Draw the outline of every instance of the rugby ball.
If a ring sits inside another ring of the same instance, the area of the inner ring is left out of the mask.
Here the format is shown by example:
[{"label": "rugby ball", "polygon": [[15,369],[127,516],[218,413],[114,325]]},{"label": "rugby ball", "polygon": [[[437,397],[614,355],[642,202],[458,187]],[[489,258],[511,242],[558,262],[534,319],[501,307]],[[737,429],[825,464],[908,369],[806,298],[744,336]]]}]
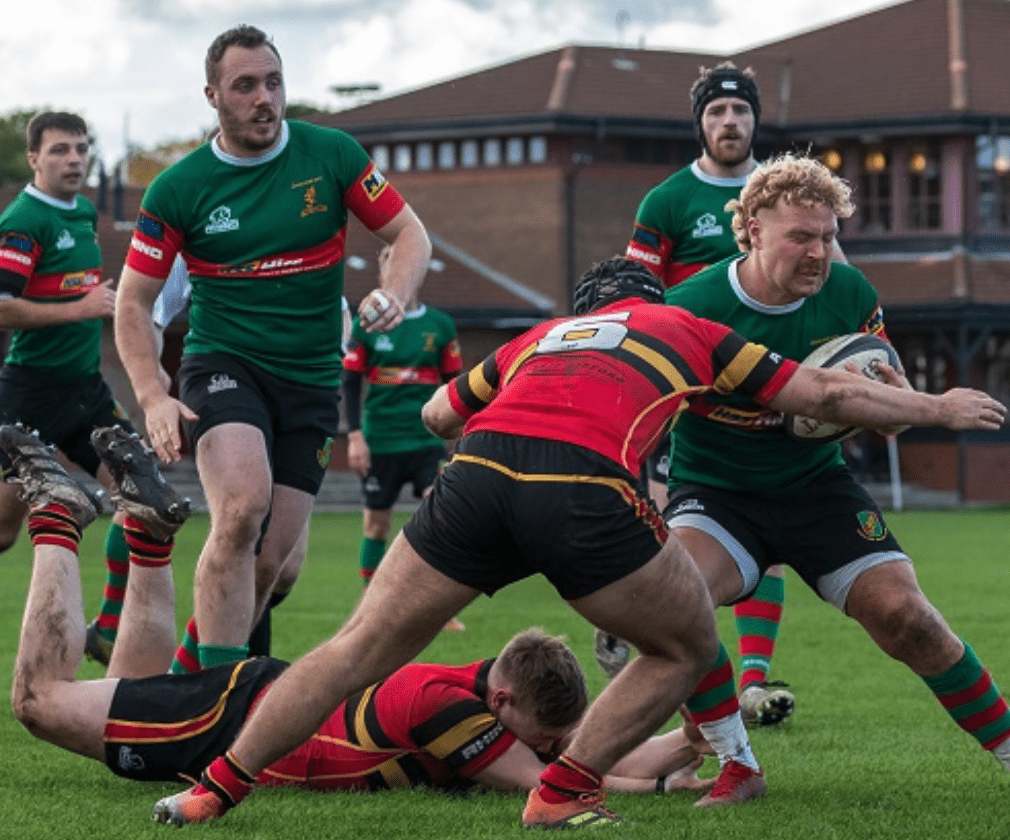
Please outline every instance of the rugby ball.
[{"label": "rugby ball", "polygon": [[[901,370],[900,361],[893,347],[883,339],[868,333],[855,333],[838,337],[820,346],[804,359],[802,364],[826,369],[846,370],[846,364],[853,364],[868,378],[882,380],[878,372],[878,365],[885,363],[897,370]],[[821,443],[836,442],[856,434],[860,429],[856,427],[845,427],[808,417],[787,414],[784,418],[784,428],[789,437],[799,440]]]}]

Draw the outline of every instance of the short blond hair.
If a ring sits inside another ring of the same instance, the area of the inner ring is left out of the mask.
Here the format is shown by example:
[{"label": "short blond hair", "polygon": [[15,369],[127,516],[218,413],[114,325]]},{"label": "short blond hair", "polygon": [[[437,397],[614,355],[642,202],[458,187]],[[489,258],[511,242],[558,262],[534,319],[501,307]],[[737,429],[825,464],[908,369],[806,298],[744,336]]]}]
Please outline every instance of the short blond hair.
[{"label": "short blond hair", "polygon": [[747,223],[761,208],[773,208],[780,199],[791,205],[808,206],[823,205],[829,207],[837,218],[848,218],[855,211],[851,198],[851,189],[847,182],[832,173],[824,164],[813,158],[785,153],[760,164],[750,175],[738,198],[727,203],[725,209],[734,213],[732,224],[735,238],[741,250],[747,252],[752,249]]}]

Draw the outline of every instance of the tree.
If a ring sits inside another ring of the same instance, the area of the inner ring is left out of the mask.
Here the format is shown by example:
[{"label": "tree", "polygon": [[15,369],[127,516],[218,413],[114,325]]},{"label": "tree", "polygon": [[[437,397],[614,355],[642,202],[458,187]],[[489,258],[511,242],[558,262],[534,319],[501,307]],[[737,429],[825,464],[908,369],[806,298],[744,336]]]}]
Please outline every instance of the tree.
[{"label": "tree", "polygon": [[25,132],[29,121],[39,109],[13,111],[0,117],[0,186],[12,183],[24,184],[32,179],[32,171],[28,165],[26,158],[27,141]]}]

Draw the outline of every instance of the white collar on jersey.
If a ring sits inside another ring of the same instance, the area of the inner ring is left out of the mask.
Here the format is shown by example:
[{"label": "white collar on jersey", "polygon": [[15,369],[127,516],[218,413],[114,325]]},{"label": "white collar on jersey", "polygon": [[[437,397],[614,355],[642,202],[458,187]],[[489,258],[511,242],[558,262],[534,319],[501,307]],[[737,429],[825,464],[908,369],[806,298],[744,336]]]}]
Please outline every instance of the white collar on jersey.
[{"label": "white collar on jersey", "polygon": [[211,148],[216,157],[223,162],[234,165],[248,167],[260,165],[273,160],[283,152],[289,140],[289,130],[287,120],[282,122],[279,140],[273,148],[261,155],[253,157],[236,157],[224,151],[219,145],[220,133],[211,140]]},{"label": "white collar on jersey", "polygon": [[419,318],[425,314],[426,310],[426,304],[420,303],[418,307],[405,313],[404,318],[406,320]]},{"label": "white collar on jersey", "polygon": [[754,310],[765,314],[778,315],[786,314],[796,311],[802,306],[806,299],[802,298],[789,304],[779,305],[770,305],[764,304],[750,297],[743,288],[738,275],[737,268],[744,255],[733,261],[728,268],[729,282],[739,300],[746,306]]},{"label": "white collar on jersey", "polygon": [[734,187],[738,189],[742,188],[746,183],[748,175],[733,177],[722,177],[714,176],[704,172],[700,167],[698,158],[691,163],[691,171],[698,179],[707,184],[719,187]]},{"label": "white collar on jersey", "polygon": [[74,196],[73,200],[68,201],[64,201],[47,194],[40,190],[33,184],[28,184],[24,191],[37,199],[54,207],[65,210],[75,210],[78,204],[78,195]]}]

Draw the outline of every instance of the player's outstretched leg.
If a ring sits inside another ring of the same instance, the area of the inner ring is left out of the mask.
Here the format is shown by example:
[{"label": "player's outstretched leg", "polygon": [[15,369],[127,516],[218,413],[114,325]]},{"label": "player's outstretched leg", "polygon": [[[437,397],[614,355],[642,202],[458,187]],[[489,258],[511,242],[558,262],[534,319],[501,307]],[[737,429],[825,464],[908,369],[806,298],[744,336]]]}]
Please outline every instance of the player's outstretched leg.
[{"label": "player's outstretched leg", "polygon": [[186,521],[190,512],[190,499],[182,497],[167,483],[161,474],[152,451],[145,446],[137,433],[128,433],[119,425],[95,429],[91,436],[91,443],[102,462],[109,470],[118,489],[119,503],[126,513],[143,523],[153,537],[159,540],[166,540]]},{"label": "player's outstretched leg", "polygon": [[21,485],[20,496],[32,508],[42,508],[50,504],[60,504],[67,510],[82,530],[94,520],[101,505],[97,499],[67,473],[56,457],[54,448],[42,443],[38,436],[20,424],[0,426],[0,447],[11,460],[16,474],[5,479]]}]

